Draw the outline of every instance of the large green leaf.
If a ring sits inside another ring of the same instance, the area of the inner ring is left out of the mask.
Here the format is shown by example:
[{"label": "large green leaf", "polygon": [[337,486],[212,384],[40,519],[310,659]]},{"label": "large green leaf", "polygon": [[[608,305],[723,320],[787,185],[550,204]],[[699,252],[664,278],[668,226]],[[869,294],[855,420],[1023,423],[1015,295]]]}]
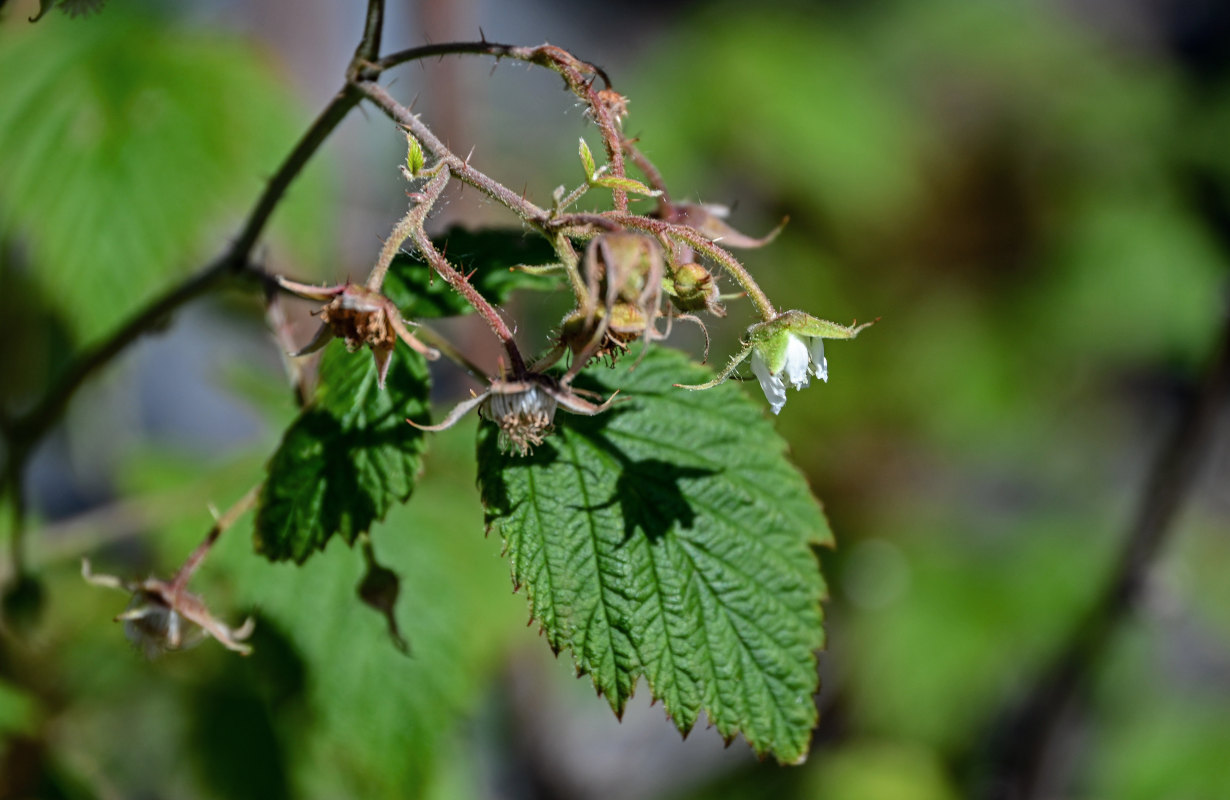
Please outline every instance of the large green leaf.
[{"label": "large green leaf", "polygon": [[255,534],[256,550],[273,560],[292,559],[301,563],[337,533],[350,543],[384,517],[395,501],[406,502],[414,488],[425,443],[422,432],[407,424],[407,418],[427,423],[429,378],[423,358],[402,345],[394,350],[384,390],[378,388],[375,362],[367,352],[348,353],[341,342],[334,342],[326,351],[320,365],[320,381],[315,400],[287,430],[269,465],[269,475],[261,491]]},{"label": "large green leaf", "polygon": [[[553,247],[542,237],[525,235],[522,231],[493,229],[472,232],[461,228],[454,228],[434,240],[435,245],[465,274],[470,275],[470,282],[485,298],[498,305],[519,289],[551,290],[560,285],[561,276],[534,274],[514,269],[520,265],[540,266],[557,262]],[[384,292],[409,320],[461,315],[472,312],[471,306],[434,272],[427,263],[403,251],[394,258],[384,284]]]},{"label": "large green leaf", "polygon": [[762,410],[732,382],[699,393],[673,388],[674,383],[703,383],[712,375],[674,352],[656,348],[634,371],[591,368],[576,385],[607,395],[618,388],[623,402],[596,418],[559,414],[556,432],[527,458],[500,452],[494,425],[484,423],[479,433],[479,482],[489,525],[503,536],[516,585],[526,587],[531,611],[554,649],[568,648],[618,715],[642,674],[681,732],[690,731],[702,710],[726,739],[741,732],[756,751],[789,763],[805,758],[817,713],[812,697],[818,686],[815,651],[823,645],[821,601],[826,592],[812,546],[832,542],[823,513]]},{"label": "large green leaf", "polygon": [[[139,16],[117,7],[83,25],[54,14],[35,27],[13,19],[0,30],[0,193],[0,237],[19,236],[36,277],[81,341],[93,340],[164,287],[222,249],[225,235],[247,210],[311,117],[297,112],[288,89],[275,78],[269,63],[243,41],[180,31],[144,9]],[[299,273],[327,253],[328,225],[323,224],[322,192],[302,192],[297,185],[276,217],[294,230],[293,250]]]}]

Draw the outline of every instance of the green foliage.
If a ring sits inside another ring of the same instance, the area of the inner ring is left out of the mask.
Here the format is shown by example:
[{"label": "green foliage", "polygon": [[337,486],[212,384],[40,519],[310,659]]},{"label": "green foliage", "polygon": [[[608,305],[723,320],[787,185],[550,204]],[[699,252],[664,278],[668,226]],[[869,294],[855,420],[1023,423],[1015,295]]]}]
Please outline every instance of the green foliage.
[{"label": "green foliage", "polygon": [[401,578],[401,591],[394,612],[412,651],[408,658],[390,640],[383,617],[362,605],[355,592],[365,572],[361,557],[337,546],[300,567],[253,560],[237,530],[216,570],[228,571],[242,601],[259,609],[264,621],[285,632],[307,665],[308,702],[313,719],[294,749],[292,767],[305,795],[312,797],[419,796],[434,779],[441,754],[450,747],[459,721],[482,698],[482,688],[500,662],[495,658],[509,635],[516,633],[516,602],[508,593],[502,567],[481,535],[481,520],[475,489],[454,478],[474,468],[463,436],[441,437],[434,443],[431,469],[412,502],[392,509],[386,522],[372,532],[378,558]]},{"label": "green foliage", "polygon": [[337,534],[350,543],[385,516],[393,502],[405,502],[413,491],[425,445],[423,433],[407,423],[408,418],[425,425],[428,421],[429,378],[422,357],[402,345],[394,349],[385,389],[378,388],[376,362],[367,352],[348,353],[340,341],[332,343],[321,360],[319,384],[314,401],[287,430],[269,465],[269,475],[261,491],[255,535],[256,550],[272,560],[291,559],[301,563]]},{"label": "green foliage", "polygon": [[[460,228],[454,228],[434,240],[435,245],[465,274],[472,274],[469,281],[486,299],[496,304],[504,303],[514,291],[522,289],[550,291],[560,284],[556,277],[517,270],[518,266],[540,266],[556,262],[554,250],[546,240],[536,236],[527,237],[521,231],[492,229],[473,232]],[[395,256],[384,283],[384,294],[395,303],[406,319],[426,319],[467,314],[473,311],[470,305],[437,276],[428,264],[415,256],[402,252]]]},{"label": "green foliage", "polygon": [[[53,15],[35,25],[5,25],[0,50],[0,222],[0,239],[18,234],[27,247],[33,270],[81,340],[101,335],[178,274],[184,274],[221,249],[217,224],[235,221],[263,188],[262,177],[269,174],[304,124],[264,60],[248,46],[236,41],[179,32],[148,13],[138,18],[117,8],[81,24]],[[319,206],[305,205],[310,196],[296,191],[278,218],[294,226],[296,256],[308,262],[325,248]]]},{"label": "green foliage", "polygon": [[923,748],[882,742],[876,744],[858,743],[825,754],[824,768],[810,772],[810,784],[801,795],[812,800],[846,800],[852,798],[873,798],[877,800],[956,800],[959,795],[951,786],[942,764],[936,754]]},{"label": "green foliage", "polygon": [[606,395],[619,389],[622,404],[594,418],[559,415],[555,434],[526,458],[499,452],[495,425],[483,425],[479,437],[479,481],[489,523],[504,539],[515,584],[526,588],[531,612],[554,649],[571,649],[579,671],[588,673],[618,715],[642,674],[681,732],[690,731],[702,710],[726,739],[741,732],[756,751],[789,763],[805,757],[817,713],[812,697],[817,687],[815,651],[824,644],[820,602],[826,591],[811,546],[832,543],[828,527],[803,478],[785,458],[785,447],[758,405],[731,383],[700,393],[673,388],[675,382],[705,383],[712,375],[675,352],[654,349],[634,371],[590,368],[576,385]]}]

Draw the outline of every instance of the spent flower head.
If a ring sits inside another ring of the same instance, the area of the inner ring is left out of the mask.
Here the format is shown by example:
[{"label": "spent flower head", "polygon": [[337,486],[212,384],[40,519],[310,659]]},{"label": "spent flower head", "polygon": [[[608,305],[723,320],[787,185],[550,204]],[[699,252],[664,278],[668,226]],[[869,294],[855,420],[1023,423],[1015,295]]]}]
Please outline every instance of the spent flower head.
[{"label": "spent flower head", "polygon": [[425,345],[412,335],[395,304],[381,293],[360,285],[348,283],[330,287],[317,287],[299,283],[278,277],[279,285],[300,297],[328,302],[315,313],[321,318],[321,325],[311,342],[293,356],[302,356],[318,351],[336,336],[342,338],[351,352],[365,345],[371,349],[378,371],[378,383],[383,389],[394,345],[398,338],[429,360],[438,359],[439,351]]},{"label": "spent flower head", "polygon": [[254,631],[255,621],[249,617],[238,629],[229,627],[213,617],[200,597],[189,592],[177,581],[166,582],[152,577],[142,581],[132,581],[113,576],[93,573],[88,560],[82,559],[82,576],[91,584],[127,592],[131,597],[127,609],[115,617],[115,621],[123,621],[126,636],[148,657],[153,658],[166,652],[178,650],[194,645],[206,637],[212,637],[229,649],[244,655],[250,654],[252,648],[243,642]]},{"label": "spent flower head", "polygon": [[500,444],[503,449],[514,449],[522,455],[528,454],[533,447],[539,445],[552,432],[557,407],[578,415],[592,416],[605,411],[614,400],[614,395],[598,405],[584,398],[565,380],[559,380],[547,375],[531,372],[513,380],[492,379],[488,389],[457,405],[440,424],[425,426],[408,419],[408,423],[422,430],[436,432],[450,428],[471,410],[477,407],[480,415],[496,424],[500,431]]}]

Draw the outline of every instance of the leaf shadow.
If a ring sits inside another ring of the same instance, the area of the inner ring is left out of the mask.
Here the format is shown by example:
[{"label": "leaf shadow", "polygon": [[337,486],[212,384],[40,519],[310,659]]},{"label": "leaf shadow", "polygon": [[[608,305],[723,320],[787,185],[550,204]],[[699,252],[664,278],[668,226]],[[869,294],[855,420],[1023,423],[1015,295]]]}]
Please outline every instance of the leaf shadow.
[{"label": "leaf shadow", "polygon": [[624,543],[630,540],[639,529],[651,543],[658,541],[677,525],[684,529],[692,528],[697,518],[680,482],[718,474],[719,470],[677,464],[657,458],[634,459],[606,434],[606,429],[618,414],[634,410],[628,407],[614,409],[606,414],[593,417],[574,418],[566,426],[583,436],[617,463],[619,472],[612,497],[603,502],[583,509],[591,512],[619,506],[624,529]]},{"label": "leaf shadow", "polygon": [[[607,429],[617,419],[638,409],[631,403],[592,417],[562,414],[556,418],[557,433],[526,455],[511,455],[499,451],[497,430],[493,424],[485,421],[480,429],[478,449],[479,479],[489,520],[514,513],[515,505],[509,496],[505,470],[545,468],[566,457],[561,450],[560,437],[574,436],[584,440],[610,458],[617,466],[614,490],[609,498],[593,505],[575,507],[589,514],[618,506],[623,526],[623,545],[640,531],[651,542],[657,542],[677,526],[689,530],[695,523],[697,515],[686,495],[682,482],[718,474],[720,470],[678,464],[656,458],[635,459],[608,435]],[[580,463],[577,468],[592,470],[594,465]]]}]

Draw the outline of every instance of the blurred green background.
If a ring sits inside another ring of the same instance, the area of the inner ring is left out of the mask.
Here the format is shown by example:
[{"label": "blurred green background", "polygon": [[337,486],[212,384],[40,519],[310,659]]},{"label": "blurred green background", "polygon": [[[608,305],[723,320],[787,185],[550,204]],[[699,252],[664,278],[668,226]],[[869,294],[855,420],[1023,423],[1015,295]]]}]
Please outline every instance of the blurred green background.
[{"label": "blurred green background", "polygon": [[[803,768],[769,766],[701,729],[684,742],[643,696],[620,724],[526,626],[524,598],[512,595],[498,541],[485,539],[473,479],[473,421],[433,440],[421,489],[372,535],[379,558],[403,578],[397,617],[413,651],[404,657],[355,593],[364,561],[338,541],[301,569],[252,556],[249,521],[230,531],[195,582],[225,620],[257,613],[256,654],[241,660],[211,643],[149,663],[110,621],[125,602],[80,580],[79,558],[123,574],[170,573],[209,528],[208,503],[226,508],[256,481],[294,407],[257,298],[232,292],[194,305],[85,389],[30,466],[31,550],[45,598],[38,613],[11,605],[0,638],[0,798],[342,797],[939,799],[964,796],[976,747],[1079,619],[1107,578],[1151,461],[1211,353],[1224,312],[1230,252],[1230,7],[1212,0],[1016,3],[898,2],[788,4],[483,2],[391,4],[385,49],[452,38],[560,44],[604,66],[631,101],[628,126],[679,198],[730,204],[735,227],[758,235],[789,214],[786,233],[745,260],[776,302],[839,321],[882,319],[856,341],[828,348],[832,382],[791,397],[778,423],[830,516],[840,547],[821,556],[833,591],[815,752]],[[79,348],[102,337],[143,301],[221,250],[292,141],[338,86],[362,24],[360,4],[319,1],[163,3],[112,0],[98,16],[27,23],[33,3],[7,2],[0,21],[0,400],[12,412],[35,400]],[[1230,797],[1230,439],[1223,430],[1141,604],[1096,670],[1089,712],[1069,735],[1062,797],[1207,799]],[[586,121],[552,75],[477,59],[402,68],[393,88],[474,162],[542,203],[555,185],[579,178],[574,147]],[[403,205],[397,131],[373,111],[348,119],[280,209],[260,257],[268,268],[304,278],[362,276]],[[471,193],[453,196],[436,224],[515,224]],[[526,338],[555,324],[562,298],[527,298],[515,310]],[[713,332],[713,361],[722,362],[752,317],[737,303]],[[467,323],[449,329],[478,360],[495,358],[483,331]],[[454,374],[438,375],[441,403],[464,391]]]}]

